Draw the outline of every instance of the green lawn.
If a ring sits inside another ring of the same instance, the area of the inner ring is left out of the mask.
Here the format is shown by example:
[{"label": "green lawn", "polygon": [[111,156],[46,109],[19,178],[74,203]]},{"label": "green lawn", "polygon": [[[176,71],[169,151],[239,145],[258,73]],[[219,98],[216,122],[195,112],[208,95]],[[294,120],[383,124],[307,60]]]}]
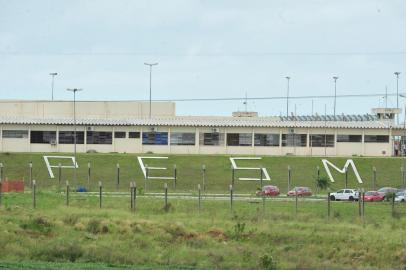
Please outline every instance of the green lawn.
[{"label": "green lawn", "polygon": [[[231,181],[231,167],[229,156],[209,155],[162,155],[169,156],[169,160],[148,160],[149,166],[162,166],[171,168],[167,171],[151,171],[151,176],[162,175],[173,176],[173,167],[176,163],[178,176],[177,191],[196,191],[198,183],[202,184],[202,176],[201,167],[204,163],[207,169],[206,180],[208,192],[226,192]],[[96,190],[99,181],[103,182],[106,190],[116,190],[116,164],[120,163],[120,190],[128,189],[130,181],[136,181],[139,187],[144,187],[144,178],[137,160],[138,155],[128,154],[78,154],[79,167],[78,172],[79,185],[87,186],[87,165],[89,161],[92,165],[90,190]],[[239,166],[265,167],[269,172],[272,179],[271,183],[278,185],[284,194],[287,190],[287,167],[292,166],[292,186],[309,186],[315,189],[316,167],[320,167],[321,175],[326,175],[321,162],[322,157],[263,157],[262,161],[238,161]],[[50,179],[43,158],[43,154],[33,153],[0,153],[0,162],[4,164],[4,176],[10,179],[24,179],[28,183],[29,173],[28,162],[33,161],[33,176],[37,181],[40,189],[56,188],[58,181],[58,169],[54,168],[55,179]],[[377,168],[377,187],[388,186],[400,187],[402,183],[400,169],[402,158],[376,158],[354,157],[353,159],[364,181],[362,185],[358,184],[352,171],[349,171],[349,187],[361,187],[372,189],[372,166]],[[260,182],[247,181],[236,181],[236,192],[254,193]],[[164,180],[149,180],[147,185],[148,191],[162,191]],[[333,173],[336,181],[331,188],[333,190],[344,186],[344,175]],[[62,169],[62,182],[73,179],[73,169]],[[259,172],[244,172],[238,171],[235,176],[239,177],[244,176],[259,177]],[[340,167],[344,165],[346,158],[327,158]],[[68,154],[54,154],[58,155],[70,155]],[[55,166],[59,161],[54,161]]]},{"label": "green lawn", "polygon": [[129,210],[129,196],[104,196],[102,210],[98,206],[98,197],[87,194],[72,194],[69,207],[65,206],[65,195],[48,191],[37,193],[37,209],[32,209],[32,194],[5,194],[0,209],[0,267],[15,269],[115,269],[135,267],[134,269],[406,269],[406,239],[404,235],[406,224],[406,204],[396,204],[393,216],[390,203],[367,203],[365,220],[358,217],[358,202],[332,202],[331,219],[327,218],[327,205],[325,201],[316,202],[299,199],[297,214],[294,200],[283,201],[267,200],[264,204],[235,200],[232,212],[229,201],[203,201],[200,212],[196,200],[180,200],[169,197],[170,208],[168,213],[164,211],[164,201],[160,198],[137,197],[137,209],[135,213]]}]

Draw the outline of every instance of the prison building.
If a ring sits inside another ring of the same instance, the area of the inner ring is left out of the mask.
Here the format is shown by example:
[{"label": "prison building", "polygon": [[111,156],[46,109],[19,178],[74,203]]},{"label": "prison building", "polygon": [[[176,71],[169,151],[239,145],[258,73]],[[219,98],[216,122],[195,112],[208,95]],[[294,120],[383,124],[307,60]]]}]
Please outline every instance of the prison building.
[{"label": "prison building", "polygon": [[2,100],[0,104],[0,152],[74,152],[74,132],[76,126],[76,138],[77,152],[98,152],[180,154],[223,154],[283,156],[287,155],[310,156],[398,156],[403,154],[402,138],[406,135],[404,124],[396,125],[394,120],[400,109],[375,108],[372,114],[358,115],[338,115],[336,117],[328,115],[259,117],[256,113],[244,112],[237,112],[230,116],[177,116],[175,102],[153,102],[150,115],[149,102],[127,101],[76,101],[75,112],[72,101],[36,101]]}]

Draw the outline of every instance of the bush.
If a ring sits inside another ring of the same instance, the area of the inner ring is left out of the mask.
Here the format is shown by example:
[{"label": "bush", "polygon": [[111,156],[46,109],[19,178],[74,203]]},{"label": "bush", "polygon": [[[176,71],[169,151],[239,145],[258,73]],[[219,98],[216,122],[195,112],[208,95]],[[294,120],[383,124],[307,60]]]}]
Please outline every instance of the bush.
[{"label": "bush", "polygon": [[50,222],[44,217],[38,217],[36,218],[30,219],[27,221],[21,224],[20,227],[25,230],[35,231],[43,233],[50,233],[54,225]]},{"label": "bush", "polygon": [[260,265],[262,269],[271,270],[275,270],[277,269],[277,265],[276,262],[272,256],[266,254],[260,257]]},{"label": "bush", "polygon": [[107,225],[106,224],[102,224],[100,220],[96,219],[90,219],[86,227],[86,231],[93,234],[106,233],[110,232],[109,231],[109,229]]}]

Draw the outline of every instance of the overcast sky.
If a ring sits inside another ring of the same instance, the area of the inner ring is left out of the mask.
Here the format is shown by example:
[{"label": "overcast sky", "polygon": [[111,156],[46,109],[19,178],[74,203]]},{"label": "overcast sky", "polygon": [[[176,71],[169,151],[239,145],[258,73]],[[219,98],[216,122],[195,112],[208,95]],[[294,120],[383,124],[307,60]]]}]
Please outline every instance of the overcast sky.
[{"label": "overcast sky", "polygon": [[[15,0],[0,0],[0,99],[51,99],[51,85],[50,72],[58,72],[55,83],[55,99],[70,99],[72,95],[64,89],[76,87],[85,89],[77,98],[85,100],[136,100],[149,98],[149,71],[143,62],[160,62],[154,67],[152,82],[154,99],[245,97],[265,97],[286,95],[286,76],[291,76],[291,96],[334,94],[333,76],[338,75],[337,94],[385,93],[385,86],[390,94],[396,91],[395,71],[402,72],[399,83],[400,92],[406,92],[406,7],[406,0],[374,0],[306,1],[302,0],[222,1],[164,0],[160,1],[88,0]],[[245,109],[241,101],[223,102],[179,102],[176,107],[179,115],[230,115],[232,111]],[[351,99],[338,98],[337,113],[369,113],[371,107],[386,106],[381,97]],[[286,114],[286,101],[248,101],[248,109],[257,111],[262,115]],[[291,100],[290,107],[293,112],[296,103],[297,114],[310,114],[312,105],[310,100]],[[331,99],[314,99],[314,112],[323,113],[327,103],[327,114],[333,111]],[[389,97],[387,107],[396,106],[396,97]],[[400,105],[404,106],[406,99],[400,99]]]}]

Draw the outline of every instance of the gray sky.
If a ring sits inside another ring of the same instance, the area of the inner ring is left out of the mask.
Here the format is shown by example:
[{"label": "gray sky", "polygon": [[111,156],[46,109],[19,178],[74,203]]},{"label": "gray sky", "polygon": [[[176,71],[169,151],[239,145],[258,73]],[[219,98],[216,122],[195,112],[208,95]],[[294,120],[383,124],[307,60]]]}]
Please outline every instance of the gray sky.
[{"label": "gray sky", "polygon": [[[75,87],[84,88],[78,99],[98,100],[147,99],[149,94],[149,71],[144,62],[160,62],[153,70],[153,99],[233,97],[253,97],[286,95],[286,75],[291,76],[291,95],[331,95],[334,90],[332,75],[338,75],[338,94],[384,93],[387,85],[389,94],[396,91],[395,71],[403,72],[399,84],[400,92],[406,92],[406,34],[406,1],[399,0],[281,1],[214,1],[173,0],[169,1],[79,0],[15,0],[0,0],[0,99],[49,99],[51,95],[49,72],[59,72],[55,84],[55,99],[71,99],[71,94],[64,89]],[[232,110],[245,109],[241,101],[226,102],[205,102],[177,103],[178,113],[186,115],[230,115]],[[358,99],[337,99],[337,111],[347,113],[366,113],[379,104],[379,97]],[[262,115],[286,114],[286,103],[282,101],[248,101],[248,109],[258,111]],[[298,115],[311,113],[311,100],[293,100],[289,105],[293,112],[295,102]],[[314,99],[314,112],[324,113],[324,104],[327,104],[327,113],[332,113],[332,100]],[[388,106],[396,106],[396,97],[389,97]],[[404,106],[406,99],[400,99],[400,105]]]}]

